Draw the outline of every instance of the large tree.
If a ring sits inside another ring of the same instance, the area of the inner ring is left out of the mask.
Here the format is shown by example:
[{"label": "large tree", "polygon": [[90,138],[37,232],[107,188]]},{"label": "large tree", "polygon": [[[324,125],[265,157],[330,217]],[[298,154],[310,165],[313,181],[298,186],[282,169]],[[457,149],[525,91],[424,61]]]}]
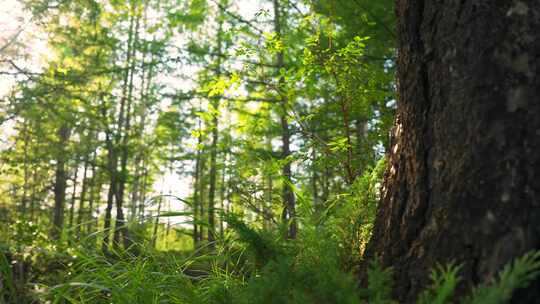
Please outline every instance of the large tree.
[{"label": "large tree", "polygon": [[[396,283],[395,294],[401,302],[411,302],[427,282],[430,267],[453,260],[463,264],[460,294],[475,284],[488,280],[510,260],[540,246],[540,127],[540,60],[540,5],[531,1],[413,1],[397,0],[396,7],[398,22],[398,106],[387,170],[374,232],[366,253],[367,259],[376,258],[385,266],[393,266]],[[520,296],[527,297],[538,296],[538,289],[529,289]],[[534,302],[531,298],[521,298],[519,303]]]}]

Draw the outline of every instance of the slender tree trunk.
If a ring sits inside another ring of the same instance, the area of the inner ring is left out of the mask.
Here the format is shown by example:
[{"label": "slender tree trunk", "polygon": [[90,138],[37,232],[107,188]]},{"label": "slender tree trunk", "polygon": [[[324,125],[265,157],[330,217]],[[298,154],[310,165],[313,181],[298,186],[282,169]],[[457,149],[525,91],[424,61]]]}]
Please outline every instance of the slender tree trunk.
[{"label": "slender tree trunk", "polygon": [[[202,203],[200,199],[200,190],[201,166],[201,154],[202,152],[200,148],[202,144],[202,138],[200,134],[197,141],[197,147],[195,164],[194,181],[193,185],[194,189],[193,200],[193,234],[194,248],[197,248],[201,240],[199,236],[199,227],[203,227],[198,225],[198,222],[201,218],[202,212],[200,212],[200,207]],[[198,131],[201,132],[201,120],[199,117],[198,122]]]},{"label": "slender tree trunk", "polygon": [[317,153],[315,149],[313,149],[312,153],[311,176],[311,183],[314,211],[316,216],[320,215],[322,211],[322,205],[319,194],[319,187],[318,183],[319,181],[318,166],[316,165],[317,159]]},{"label": "slender tree trunk", "polygon": [[135,221],[137,217],[138,212],[137,208],[140,206],[139,197],[140,186],[141,170],[139,156],[138,155],[135,159],[135,171],[133,177],[133,183],[131,189],[131,200],[130,205],[129,220],[131,221]]},{"label": "slender tree trunk", "polygon": [[[109,181],[106,205],[104,217],[103,229],[102,233],[103,235],[101,243],[101,249],[104,254],[109,253],[109,247],[112,222],[112,211],[117,184],[117,157],[113,135],[113,131],[108,125],[105,131],[105,147],[107,152],[106,169]],[[114,115],[108,115],[108,107],[104,96],[101,96],[101,111],[103,121],[109,121],[109,116],[114,120]],[[124,113],[124,103],[122,98],[119,115],[118,121],[122,121]],[[117,128],[120,129],[120,124],[117,124]]]},{"label": "slender tree trunk", "polygon": [[148,179],[149,171],[147,167],[146,166],[147,161],[146,156],[143,160],[143,166],[142,164],[143,172],[143,176],[142,185],[139,196],[141,197],[141,203],[139,206],[139,216],[140,220],[144,220],[146,199],[148,184]]},{"label": "slender tree trunk", "polygon": [[23,127],[23,157],[23,193],[21,201],[21,209],[20,207],[21,214],[24,218],[26,216],[26,212],[28,201],[27,203],[28,198],[29,176],[29,156],[28,154],[29,146],[28,123],[24,118]]},{"label": "slender tree trunk", "polygon": [[[225,164],[226,162],[226,158],[224,158],[223,161],[223,166],[221,172],[220,193],[220,214],[223,214],[224,212],[225,190],[225,180],[226,168]],[[224,217],[220,216],[219,221],[220,235],[221,239],[223,239],[224,233],[224,223],[223,218]]]},{"label": "slender tree trunk", "polygon": [[225,213],[229,214],[231,211],[233,203],[232,198],[233,191],[232,190],[233,186],[233,182],[232,175],[233,174],[229,173],[227,184],[226,198],[227,202]]},{"label": "slender tree trunk", "polygon": [[[101,183],[97,180],[96,163],[97,155],[96,151],[93,152],[91,168],[92,175],[89,181],[89,194],[88,207],[87,216],[86,233],[88,234],[92,233],[93,227],[92,228],[93,222],[92,224],[94,209],[94,202],[97,193],[98,199],[101,191]],[[100,186],[96,187],[96,182],[98,182]]]},{"label": "slender tree trunk", "polygon": [[[217,113],[214,113],[212,121],[212,141],[210,149],[210,160],[209,183],[208,206],[208,226],[207,233],[208,241],[210,242],[209,247],[212,248],[215,246],[213,245],[215,238],[215,198],[216,194],[217,174],[217,155],[218,133],[218,122]],[[217,112],[218,103],[214,101],[213,105]]]},{"label": "slender tree trunk", "polygon": [[356,119],[355,123],[356,139],[356,157],[358,158],[357,165],[357,175],[362,175],[365,169],[367,164],[373,159],[372,150],[370,146],[365,143],[367,139],[366,125],[366,121],[363,119]]},{"label": "slender tree trunk", "polygon": [[93,229],[93,224],[92,222],[94,218],[94,206],[95,198],[96,194],[99,194],[101,189],[101,184],[98,186],[95,185],[95,179],[90,180],[89,191],[90,192],[88,204],[87,220],[86,233],[88,234],[92,233]]},{"label": "slender tree trunk", "polygon": [[[266,230],[270,228],[270,223],[269,218],[272,214],[271,213],[271,207],[273,204],[273,174],[272,170],[268,170],[266,178],[266,195],[262,202],[263,204],[262,208],[263,214],[263,228]],[[272,139],[271,134],[266,137],[266,148],[269,154],[273,155]]]},{"label": "slender tree trunk", "polygon": [[87,174],[88,172],[88,161],[87,156],[85,156],[82,183],[82,187],[79,200],[79,205],[77,218],[76,223],[76,234],[77,240],[80,236],[81,228],[82,221],[83,223],[84,209],[84,203],[86,198],[86,194],[88,186]]},{"label": "slender tree trunk", "polygon": [[[330,186],[332,177],[332,173],[329,165],[328,162],[324,162],[323,165],[323,170],[321,178],[321,195],[320,199],[322,204],[326,204],[329,198],[330,194]],[[323,131],[322,137],[325,142],[327,142],[329,137],[326,131]]]},{"label": "slender tree trunk", "polygon": [[[219,98],[213,98],[211,103],[212,109],[212,123],[210,155],[209,189],[208,204],[208,226],[207,235],[210,248],[214,248],[215,234],[215,202],[217,178],[217,152],[219,129]],[[221,8],[217,36],[217,54],[218,52],[216,71],[217,69],[216,77],[221,77],[221,63],[223,24],[222,18],[223,12]]]},{"label": "slender tree trunk", "polygon": [[67,180],[67,176],[65,168],[66,158],[64,147],[65,147],[69,139],[70,133],[70,128],[66,125],[62,125],[58,131],[58,146],[60,151],[57,156],[55,173],[54,196],[54,206],[53,223],[52,238],[56,240],[60,238],[63,227],[64,219],[64,214]]},{"label": "slender tree trunk", "polygon": [[[95,188],[90,194],[89,203],[89,210],[88,212],[89,216],[89,220],[87,226],[87,234],[91,235],[96,231],[99,225],[99,220],[100,212],[99,207],[101,200],[101,195],[103,184],[101,180],[98,180],[97,183],[93,180],[91,186]],[[95,212],[95,217],[93,216]]]},{"label": "slender tree trunk", "polygon": [[36,219],[35,215],[36,199],[36,192],[37,184],[36,186],[37,180],[37,170],[34,166],[32,169],[32,188],[30,202],[30,221],[34,222],[35,218]]},{"label": "slender tree trunk", "polygon": [[[289,227],[287,237],[292,239],[296,238],[297,231],[296,210],[296,204],[292,184],[292,180],[291,163],[289,159],[291,154],[290,149],[290,141],[291,137],[290,133],[290,129],[288,121],[288,114],[289,103],[285,92],[283,92],[281,87],[279,94],[280,94],[282,109],[280,120],[282,131],[282,158],[286,161],[282,168],[283,182],[283,192],[282,197],[284,205],[283,219],[288,222]],[[280,0],[273,0],[274,14],[274,29],[279,39],[282,37],[282,22]],[[285,67],[283,51],[279,51],[276,56],[276,74],[279,74],[281,69]],[[280,86],[284,85],[284,79],[281,75],[279,79]]]},{"label": "slender tree trunk", "polygon": [[[142,59],[140,65],[141,73],[140,82],[141,80],[139,102],[140,100],[140,123],[135,126],[135,134],[134,139],[139,140],[142,146],[136,153],[134,161],[135,172],[133,178],[133,182],[131,196],[131,202],[130,219],[131,221],[135,220],[137,213],[137,208],[140,204],[139,200],[140,198],[139,193],[141,172],[143,168],[141,167],[145,151],[144,144],[141,139],[143,138],[146,120],[147,104],[148,103],[147,98],[150,90],[153,71],[152,65],[154,57],[152,52],[150,60],[150,67],[147,69],[147,60],[148,48],[146,45],[142,50]],[[144,7],[143,28],[147,30],[147,8],[148,2],[144,2]]]},{"label": "slender tree trunk", "polygon": [[116,183],[117,174],[117,170],[116,166],[117,162],[113,144],[111,136],[110,131],[106,131],[106,144],[108,153],[107,158],[107,169],[109,176],[109,185],[107,197],[107,202],[105,211],[103,231],[102,250],[104,253],[108,252],[111,229],[112,211],[116,191],[117,181]]},{"label": "slender tree trunk", "polygon": [[153,227],[152,237],[151,240],[151,244],[153,248],[156,248],[157,243],[158,233],[159,220],[161,212],[163,197],[163,188],[162,191],[161,191],[158,203],[158,207],[156,216],[154,220]]},{"label": "slender tree trunk", "polygon": [[[199,203],[200,201],[199,208],[199,213],[201,222],[207,223],[205,211],[205,198],[206,190],[205,192],[206,185],[205,176],[207,157],[205,154],[204,148],[201,152],[201,158],[199,176]],[[204,239],[204,225],[199,225],[199,242],[202,242]]]},{"label": "slender tree trunk", "polygon": [[[540,249],[540,152],[540,101],[540,62],[538,58],[540,51],[540,6],[530,1],[413,1],[397,0],[399,42],[398,71],[398,107],[388,165],[382,190],[382,197],[372,237],[366,253],[367,258],[376,258],[385,266],[393,266],[395,275],[395,295],[400,302],[412,303],[422,287],[428,283],[429,270],[437,263],[447,263],[452,260],[463,264],[461,285],[458,294],[462,294],[473,285],[490,279],[510,260],[532,249]],[[537,285],[518,293],[516,303],[537,303],[540,293]]]},{"label": "slender tree trunk", "polygon": [[[345,172],[345,179],[348,185],[352,185],[356,177],[356,172],[353,166],[353,148],[351,136],[352,130],[351,132],[350,111],[351,103],[347,96],[339,99],[343,120],[343,131],[345,136],[347,148],[346,158],[344,162]],[[339,81],[337,76],[335,76],[337,85],[339,86]]]},{"label": "slender tree trunk", "polygon": [[132,16],[131,19],[136,18],[135,23],[135,31],[130,30],[128,43],[132,43],[128,48],[128,56],[126,60],[130,67],[129,70],[129,79],[127,82],[127,96],[125,97],[127,105],[126,114],[126,118],[123,127],[123,136],[122,133],[122,123],[119,122],[120,127],[119,132],[122,137],[120,165],[121,169],[118,180],[118,186],[115,199],[116,201],[116,225],[113,244],[118,245],[120,244],[120,237],[122,237],[122,241],[125,249],[129,248],[131,244],[128,228],[126,224],[123,208],[125,189],[128,174],[127,165],[129,155],[128,154],[129,150],[128,147],[130,135],[131,120],[133,100],[133,82],[135,71],[135,57],[137,49],[138,39],[138,34],[140,22],[140,15],[138,12],[136,17]]},{"label": "slender tree trunk", "polygon": [[70,202],[69,217],[68,228],[69,226],[68,234],[70,243],[72,241],[73,231],[74,225],[73,227],[75,208],[77,192],[79,165],[79,161],[78,157],[79,156],[75,157],[75,164],[73,180],[73,185],[71,198]]}]

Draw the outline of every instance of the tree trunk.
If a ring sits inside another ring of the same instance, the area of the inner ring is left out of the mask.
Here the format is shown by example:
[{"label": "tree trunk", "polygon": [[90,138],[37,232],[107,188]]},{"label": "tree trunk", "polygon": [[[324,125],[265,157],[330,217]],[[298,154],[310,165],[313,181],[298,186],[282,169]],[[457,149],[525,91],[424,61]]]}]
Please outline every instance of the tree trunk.
[{"label": "tree trunk", "polygon": [[[137,214],[137,207],[141,204],[139,201],[141,171],[142,171],[143,160],[146,148],[142,141],[143,140],[147,111],[147,105],[149,102],[147,98],[150,92],[153,72],[153,66],[151,65],[147,68],[148,63],[146,59],[148,54],[148,46],[144,46],[142,49],[142,58],[139,67],[141,71],[139,98],[140,103],[139,108],[133,112],[140,111],[140,118],[139,125],[135,124],[134,137],[137,140],[141,142],[141,147],[139,147],[135,153],[134,162],[135,174],[134,172],[132,186],[131,197],[130,220],[135,221]],[[148,28],[147,20],[148,2],[144,2],[143,19],[143,28],[147,30]],[[151,52],[150,63],[154,62],[154,54]],[[153,38],[152,44],[155,40]]]},{"label": "tree trunk", "polygon": [[20,211],[21,217],[26,217],[27,201],[28,197],[27,192],[28,194],[29,180],[29,141],[30,141],[28,131],[28,122],[24,118],[23,125],[23,147],[24,145],[23,152],[23,192],[21,202],[21,206]]},{"label": "tree trunk", "polygon": [[[95,150],[92,154],[92,162],[91,169],[92,175],[89,181],[89,192],[88,209],[87,216],[86,233],[90,234],[94,231],[93,222],[94,203],[97,193],[98,201],[99,201],[101,190],[101,181],[98,180],[96,169],[97,152]],[[96,187],[96,183],[99,185]],[[99,205],[99,203],[95,205]],[[97,221],[96,224],[97,227]]]},{"label": "tree trunk", "polygon": [[[131,244],[131,240],[129,236],[129,231],[125,219],[123,208],[125,189],[128,175],[127,164],[129,156],[128,149],[130,134],[132,109],[133,103],[133,83],[135,71],[135,59],[138,45],[140,20],[141,16],[138,12],[136,17],[131,15],[131,22],[133,23],[135,18],[135,28],[133,32],[133,25],[130,26],[126,61],[129,66],[129,77],[125,79],[123,97],[126,104],[126,114],[125,121],[119,119],[118,124],[119,125],[118,134],[121,138],[120,173],[117,180],[118,184],[115,200],[116,202],[116,224],[114,234],[113,246],[119,246],[121,237],[125,249],[129,248]],[[124,90],[127,85],[127,92]],[[132,14],[134,13],[134,9],[132,9]]]},{"label": "tree trunk", "polygon": [[[199,199],[199,221],[202,223],[208,223],[205,215],[205,196],[207,193],[206,188],[207,186],[205,173],[206,169],[207,158],[205,148],[201,152],[201,156],[199,174],[199,183],[198,187],[199,187],[198,193]],[[205,225],[203,224],[199,226],[199,242],[202,242],[204,239],[204,229]]]},{"label": "tree trunk", "polygon": [[[199,233],[199,226],[202,231],[202,224],[200,227],[197,222],[202,218],[202,214],[200,211],[201,202],[200,198],[199,187],[201,175],[201,152],[200,147],[202,143],[202,138],[199,133],[198,139],[196,157],[195,163],[194,182],[193,186],[194,190],[193,199],[193,235],[194,249],[198,248],[200,240]],[[201,120],[199,117],[198,122],[198,130],[201,131]]]},{"label": "tree trunk", "polygon": [[357,175],[355,176],[362,176],[365,170],[367,165],[374,159],[372,150],[371,146],[367,143],[368,139],[367,128],[367,120],[360,118],[355,120],[356,142],[356,154],[357,160],[355,163],[357,167],[356,169]]},{"label": "tree trunk", "polygon": [[75,206],[77,191],[77,187],[78,183],[77,182],[78,178],[79,166],[78,157],[76,157],[75,160],[75,164],[73,180],[73,186],[71,196],[69,214],[68,227],[69,225],[69,233],[68,233],[71,237],[73,226],[74,216],[75,210]]},{"label": "tree trunk", "polygon": [[[34,222],[34,220],[38,217],[35,217],[36,201],[36,188],[38,187],[37,183],[37,168],[33,167],[32,172],[32,188],[30,200],[30,221]],[[37,225],[37,220],[36,223]]]},{"label": "tree trunk", "polygon": [[[215,199],[216,195],[217,173],[217,155],[218,133],[218,122],[217,113],[214,112],[212,122],[212,141],[210,149],[210,159],[209,182],[208,207],[208,226],[207,235],[209,243],[209,248],[214,248],[215,234]],[[218,111],[218,105],[217,100],[213,102],[214,111]]]},{"label": "tree trunk", "polygon": [[[388,165],[382,190],[382,197],[372,238],[365,257],[379,259],[383,266],[393,266],[396,280],[395,294],[400,302],[411,302],[428,280],[429,271],[438,263],[448,263],[451,259],[464,264],[459,296],[472,286],[493,277],[509,260],[540,246],[540,152],[540,77],[540,43],[540,6],[524,1],[411,1],[397,0],[399,42],[398,71],[398,107]],[[538,298],[540,289],[528,289],[519,303],[532,303],[534,298],[525,298],[526,294]]]},{"label": "tree trunk", "polygon": [[107,169],[110,179],[107,197],[107,201],[104,219],[102,246],[102,250],[104,253],[108,252],[111,228],[112,214],[112,210],[116,191],[117,181],[116,183],[117,175],[117,169],[116,167],[117,163],[116,154],[115,154],[111,136],[110,131],[106,131],[106,144],[108,153],[107,158]]},{"label": "tree trunk", "polygon": [[319,176],[317,163],[318,159],[317,151],[313,148],[312,153],[311,168],[310,181],[312,193],[314,215],[318,218],[321,214],[323,210],[323,205],[320,199],[319,192]]},{"label": "tree trunk", "polygon": [[60,151],[59,151],[56,162],[54,192],[54,206],[53,223],[52,238],[56,240],[60,238],[63,227],[64,219],[64,211],[66,194],[67,178],[65,167],[66,157],[64,149],[70,136],[70,130],[67,125],[62,125],[58,131],[58,135]]},{"label": "tree trunk", "polygon": [[149,168],[147,168],[148,157],[149,157],[145,151],[145,155],[143,158],[143,162],[142,169],[143,167],[142,185],[139,196],[141,202],[139,206],[139,221],[143,221],[145,216],[145,211],[146,197],[148,193],[148,190],[147,192],[149,182],[148,180],[149,172]]},{"label": "tree trunk", "polygon": [[[269,169],[266,178],[266,196],[263,200],[263,219],[262,217],[263,223],[263,228],[267,231],[270,227],[269,216],[273,216],[271,211],[273,206],[273,176],[272,171],[273,170]],[[266,148],[269,154],[273,152],[272,142],[272,138],[269,134],[266,138]]]},{"label": "tree trunk", "polygon": [[158,204],[157,213],[154,219],[152,236],[151,239],[151,244],[152,248],[156,248],[157,243],[158,229],[159,221],[161,210],[163,198],[163,188],[160,193]]},{"label": "tree trunk", "polygon": [[227,156],[226,152],[223,158],[223,167],[221,168],[221,172],[220,193],[220,215],[219,222],[220,236],[222,240],[224,236],[224,219],[223,221],[225,195],[226,175],[226,168]]},{"label": "tree trunk", "polygon": [[83,222],[84,210],[84,203],[86,198],[86,194],[88,186],[87,174],[88,172],[88,161],[87,156],[85,156],[82,183],[82,187],[79,201],[79,205],[75,231],[76,231],[76,238],[78,239],[80,238],[81,226]]},{"label": "tree trunk", "polygon": [[[209,244],[209,248],[214,248],[215,234],[215,203],[217,179],[217,154],[219,134],[219,98],[213,98],[211,104],[212,116],[211,133],[210,162],[209,181],[208,212],[208,226],[207,235]],[[216,45],[217,52],[216,77],[221,77],[221,59],[222,47],[223,25],[223,11],[222,6],[220,6],[219,21],[217,36],[217,47]],[[223,5],[225,5],[224,1],[219,2]]]},{"label": "tree trunk", "polygon": [[[290,141],[291,137],[290,133],[290,129],[288,121],[287,109],[289,108],[289,104],[285,91],[284,93],[280,87],[280,94],[282,109],[280,120],[282,136],[282,157],[285,161],[282,169],[283,183],[282,197],[284,205],[283,219],[289,222],[289,227],[287,237],[292,239],[296,238],[297,230],[295,198],[292,186],[292,180],[291,163],[289,159],[288,159],[291,154],[290,149]],[[279,0],[273,0],[274,16],[274,29],[279,39],[281,39],[282,33],[282,26],[281,9]],[[284,51],[278,51],[276,58],[276,67],[277,75],[285,67],[284,56]],[[279,80],[280,85],[284,85],[284,78],[280,75]]]}]

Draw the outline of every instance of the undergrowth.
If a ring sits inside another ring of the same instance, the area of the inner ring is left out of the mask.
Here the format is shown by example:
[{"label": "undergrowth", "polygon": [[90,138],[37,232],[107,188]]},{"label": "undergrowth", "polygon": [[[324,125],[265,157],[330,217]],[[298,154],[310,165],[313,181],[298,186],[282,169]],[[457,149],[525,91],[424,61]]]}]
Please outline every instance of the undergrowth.
[{"label": "undergrowth", "polygon": [[[216,242],[213,250],[208,246],[202,246],[193,252],[159,251],[148,245],[148,236],[139,235],[137,249],[105,254],[95,248],[96,239],[92,237],[77,244],[53,244],[35,226],[27,227],[20,223],[13,227],[15,241],[3,240],[4,245],[0,247],[0,303],[104,303],[132,304],[141,303],[206,304],[244,304],[253,303],[268,304],[339,303],[350,304],[361,303],[384,304],[398,303],[392,299],[392,269],[385,269],[373,262],[367,269],[368,284],[363,288],[359,287],[355,266],[359,263],[371,229],[376,208],[376,183],[380,178],[380,166],[358,180],[349,194],[334,198],[324,210],[300,215],[302,228],[296,241],[286,240],[280,226],[264,231],[232,214],[223,215],[229,228],[221,239]],[[469,296],[462,299],[463,304],[490,304],[507,303],[515,290],[528,286],[540,273],[540,252],[530,252],[505,266],[496,279],[474,288]],[[416,303],[425,304],[454,303],[456,289],[460,282],[461,265],[452,263],[445,266],[439,266],[430,273],[431,283],[419,296]],[[27,267],[25,277],[21,277],[16,267]]]},{"label": "undergrowth", "polygon": [[[392,271],[372,263],[368,270],[368,286],[364,289],[358,288],[357,280],[351,271],[343,271],[336,244],[321,231],[317,242],[310,233],[301,235],[297,242],[272,244],[264,242],[265,237],[246,225],[239,229],[245,230],[221,245],[214,254],[208,253],[195,256],[187,256],[151,251],[144,252],[137,256],[119,255],[112,258],[98,254],[81,251],[65,282],[49,288],[47,298],[54,303],[178,303],[207,304],[259,303],[263,304],[340,303],[362,303],[385,304],[397,303],[391,298],[392,282]],[[507,303],[516,289],[526,287],[540,273],[540,252],[530,252],[507,265],[500,273],[496,280],[477,287],[461,302],[469,304],[488,304]],[[460,265],[452,264],[435,269],[431,274],[431,284],[419,297],[417,303],[426,304],[454,303],[454,293],[459,281]],[[257,246],[273,247],[271,255],[259,256]],[[239,237],[249,235],[249,239]]]}]

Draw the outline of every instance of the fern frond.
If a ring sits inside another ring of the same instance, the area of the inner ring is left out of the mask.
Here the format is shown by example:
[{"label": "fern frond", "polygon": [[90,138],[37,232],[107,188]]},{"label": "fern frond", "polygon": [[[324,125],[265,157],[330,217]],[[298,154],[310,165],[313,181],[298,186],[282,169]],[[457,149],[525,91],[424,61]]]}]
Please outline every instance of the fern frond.
[{"label": "fern frond", "polygon": [[393,283],[392,274],[392,268],[387,268],[385,269],[376,262],[372,262],[369,267],[367,271],[368,277],[368,284],[366,292],[367,292],[366,296],[369,303],[378,304],[392,304],[396,302],[391,299],[391,295]]},{"label": "fern frond", "polygon": [[484,284],[475,289],[472,295],[463,303],[470,304],[498,304],[507,303],[511,298],[513,292],[518,289],[527,287],[533,280],[537,278],[540,273],[540,251],[532,251],[517,259],[514,262],[507,264],[499,274],[498,279],[494,282],[490,284]]},{"label": "fern frond", "polygon": [[418,304],[444,304],[450,302],[454,294],[455,289],[460,280],[458,273],[461,269],[462,266],[451,263],[444,267],[439,265],[436,270],[433,270],[430,276],[432,285],[419,296]]}]

